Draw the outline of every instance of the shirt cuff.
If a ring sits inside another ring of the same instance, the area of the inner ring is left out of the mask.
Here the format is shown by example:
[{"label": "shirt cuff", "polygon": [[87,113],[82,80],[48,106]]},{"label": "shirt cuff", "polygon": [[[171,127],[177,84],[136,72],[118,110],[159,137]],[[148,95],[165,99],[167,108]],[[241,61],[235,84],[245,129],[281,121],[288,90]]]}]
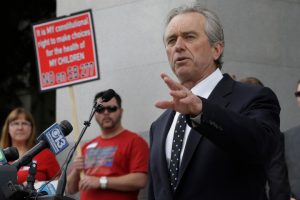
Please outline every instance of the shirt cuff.
[{"label": "shirt cuff", "polygon": [[201,123],[202,111],[200,114],[194,117],[190,116],[190,117],[192,124],[193,128],[200,125]]}]

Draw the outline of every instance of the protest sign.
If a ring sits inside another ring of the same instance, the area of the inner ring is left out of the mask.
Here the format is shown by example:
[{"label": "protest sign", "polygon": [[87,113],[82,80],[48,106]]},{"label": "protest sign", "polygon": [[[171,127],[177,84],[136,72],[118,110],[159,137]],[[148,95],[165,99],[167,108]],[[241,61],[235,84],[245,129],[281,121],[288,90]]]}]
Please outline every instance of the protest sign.
[{"label": "protest sign", "polygon": [[64,17],[33,25],[33,32],[36,52],[40,89],[42,91],[48,90],[80,83],[95,80],[100,78],[97,56],[96,41],[93,27],[92,10],[87,10],[70,16]]}]

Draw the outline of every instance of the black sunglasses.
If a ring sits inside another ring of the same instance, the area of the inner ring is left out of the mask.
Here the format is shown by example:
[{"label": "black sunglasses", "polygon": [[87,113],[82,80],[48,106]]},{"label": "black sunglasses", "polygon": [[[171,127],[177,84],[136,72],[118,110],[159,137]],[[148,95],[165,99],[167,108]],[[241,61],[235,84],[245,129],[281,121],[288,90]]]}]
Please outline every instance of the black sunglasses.
[{"label": "black sunglasses", "polygon": [[296,91],[298,92],[295,92],[295,96],[298,97],[300,97],[300,91]]},{"label": "black sunglasses", "polygon": [[97,107],[96,110],[97,113],[104,113],[106,109],[109,113],[111,113],[116,112],[118,109],[118,107],[116,106],[109,106],[105,107]]}]

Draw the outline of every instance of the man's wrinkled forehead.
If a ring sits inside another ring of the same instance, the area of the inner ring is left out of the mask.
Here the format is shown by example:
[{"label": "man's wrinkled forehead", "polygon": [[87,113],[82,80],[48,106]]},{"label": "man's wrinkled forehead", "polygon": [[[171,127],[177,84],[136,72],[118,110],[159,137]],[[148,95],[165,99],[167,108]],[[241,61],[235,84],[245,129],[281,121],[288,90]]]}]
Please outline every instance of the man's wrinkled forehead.
[{"label": "man's wrinkled forehead", "polygon": [[185,32],[189,32],[194,31],[193,28],[198,27],[198,28],[204,25],[205,21],[205,17],[201,14],[196,12],[189,12],[185,13],[182,13],[175,16],[174,16],[166,26],[164,34],[164,41],[169,36],[176,33]]}]

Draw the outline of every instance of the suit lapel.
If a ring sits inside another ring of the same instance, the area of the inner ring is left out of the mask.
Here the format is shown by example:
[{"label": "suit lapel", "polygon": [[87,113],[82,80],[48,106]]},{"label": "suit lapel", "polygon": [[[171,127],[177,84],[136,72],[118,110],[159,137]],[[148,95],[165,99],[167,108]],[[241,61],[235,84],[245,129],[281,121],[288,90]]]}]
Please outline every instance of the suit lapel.
[{"label": "suit lapel", "polygon": [[[214,89],[208,98],[209,100],[213,101],[220,106],[225,107],[229,106],[230,100],[230,95],[229,95],[232,91],[232,89],[234,81],[230,78],[228,74],[224,74],[224,76]],[[189,163],[193,156],[193,155],[203,136],[199,133],[197,132],[193,129],[191,129],[186,145],[186,146],[182,160],[178,177],[178,185]]]},{"label": "suit lapel", "polygon": [[234,82],[230,77],[228,74],[224,74],[224,76],[221,80],[216,86],[208,98],[210,100],[222,107],[227,107],[230,102],[230,95],[228,95],[232,93],[232,90]]},{"label": "suit lapel", "polygon": [[193,154],[195,151],[195,150],[200,142],[202,137],[203,136],[195,131],[196,130],[191,129],[189,136],[187,140],[186,147],[184,151],[184,153],[180,167],[179,173],[178,176],[178,183],[179,183],[183,175],[185,170],[193,156]]},{"label": "suit lapel", "polygon": [[160,135],[160,143],[159,147],[160,147],[158,156],[159,155],[160,155],[158,163],[162,172],[161,174],[160,174],[162,178],[160,179],[162,180],[165,187],[170,188],[166,191],[170,191],[170,195],[172,195],[170,185],[169,178],[168,167],[166,157],[165,147],[167,135],[171,126],[174,117],[176,112],[172,110],[167,110],[166,113],[166,115],[161,122],[161,128],[162,134],[158,134],[156,135]]}]

